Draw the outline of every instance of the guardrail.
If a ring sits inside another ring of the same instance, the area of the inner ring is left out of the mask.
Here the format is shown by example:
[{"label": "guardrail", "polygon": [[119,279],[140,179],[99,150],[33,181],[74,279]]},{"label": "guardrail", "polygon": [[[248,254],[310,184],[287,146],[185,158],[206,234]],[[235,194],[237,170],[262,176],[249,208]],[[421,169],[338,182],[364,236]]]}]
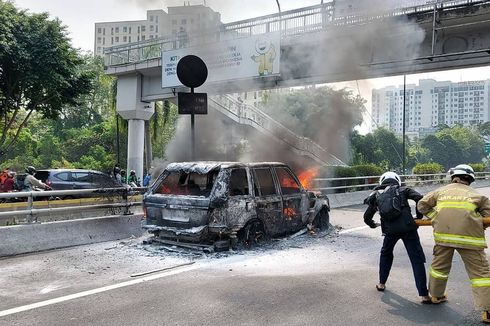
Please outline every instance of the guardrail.
[{"label": "guardrail", "polygon": [[[325,178],[315,178],[313,181],[313,190],[320,191],[324,193],[346,192],[355,191],[369,190],[380,184],[378,182],[380,176],[361,176],[359,177]],[[449,182],[448,176],[445,172],[440,174],[429,174],[407,175],[399,175],[402,179],[402,184],[410,187],[439,184],[444,184]],[[490,172],[476,172],[475,174],[476,180],[490,180]]]},{"label": "guardrail", "polygon": [[106,48],[104,54],[106,66],[114,66],[161,58],[162,52],[182,48],[212,43],[227,39],[231,39],[260,34],[279,31],[282,38],[329,28],[336,28],[344,26],[363,24],[392,17],[423,13],[434,13],[436,8],[439,12],[459,7],[490,3],[488,0],[444,0],[435,2],[422,4],[417,4],[387,11],[364,14],[335,16],[335,7],[332,2],[292,10],[274,14],[223,24],[220,30],[208,30],[196,35],[184,36],[168,36]]},{"label": "guardrail", "polygon": [[[106,188],[94,189],[72,190],[59,190],[19,192],[0,193],[0,220],[3,218],[26,216],[22,223],[30,223],[37,222],[39,214],[50,213],[57,213],[81,211],[92,209],[110,209],[121,208],[123,215],[132,215],[131,207],[140,206],[142,201],[132,200],[134,196],[145,192],[147,188],[140,187],[138,188]],[[59,207],[35,208],[36,203],[43,203],[47,201],[49,207],[55,203],[62,205],[66,204],[71,206]],[[18,205],[22,209],[1,211],[6,205],[14,205]],[[72,206],[73,202],[79,201],[76,199],[63,200],[60,198],[68,198],[80,197],[80,205],[76,206]],[[38,198],[43,198],[43,201],[34,201]],[[83,205],[90,202],[95,202],[95,204]],[[108,201],[104,203],[100,203],[100,201]]]}]

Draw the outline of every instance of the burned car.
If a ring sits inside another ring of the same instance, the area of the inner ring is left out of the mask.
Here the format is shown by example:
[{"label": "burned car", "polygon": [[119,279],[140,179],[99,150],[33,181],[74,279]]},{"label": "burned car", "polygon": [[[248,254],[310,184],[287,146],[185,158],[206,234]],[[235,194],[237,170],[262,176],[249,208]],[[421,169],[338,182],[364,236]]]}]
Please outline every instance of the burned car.
[{"label": "burned car", "polygon": [[329,203],[327,197],[306,190],[291,169],[283,163],[194,162],[170,163],[143,197],[143,205],[146,218],[144,228],[159,238],[188,242],[211,243],[226,243],[234,246],[239,242],[249,247],[269,237],[275,237],[300,230],[309,224],[319,228],[329,228]]}]

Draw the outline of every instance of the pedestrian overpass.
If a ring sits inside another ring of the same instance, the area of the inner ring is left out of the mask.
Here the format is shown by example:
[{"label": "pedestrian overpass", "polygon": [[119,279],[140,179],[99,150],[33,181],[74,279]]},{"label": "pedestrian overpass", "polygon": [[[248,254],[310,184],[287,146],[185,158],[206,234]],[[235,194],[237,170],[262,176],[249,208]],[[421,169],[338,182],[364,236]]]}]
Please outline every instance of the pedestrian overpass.
[{"label": "pedestrian overpass", "polygon": [[[479,66],[490,64],[490,36],[487,32],[490,26],[490,1],[470,0],[443,0],[436,3],[421,5],[361,16],[336,16],[335,3],[331,2],[261,17],[224,24],[219,31],[186,39],[164,38],[109,48],[105,53],[106,74],[118,77],[117,110],[124,118],[129,120],[130,146],[128,156],[128,165],[142,175],[142,154],[130,148],[143,148],[143,120],[149,119],[153,113],[152,101],[175,98],[177,93],[190,91],[175,79],[176,60],[187,54],[195,54],[204,57],[210,72],[208,80],[198,91],[216,95],[255,90],[362,79]],[[264,38],[276,49],[262,54],[259,46]],[[255,71],[241,71],[235,74],[229,66],[238,67],[237,61],[241,61],[240,70],[245,66],[254,67]],[[256,61],[256,67],[251,63],[250,58]]]}]

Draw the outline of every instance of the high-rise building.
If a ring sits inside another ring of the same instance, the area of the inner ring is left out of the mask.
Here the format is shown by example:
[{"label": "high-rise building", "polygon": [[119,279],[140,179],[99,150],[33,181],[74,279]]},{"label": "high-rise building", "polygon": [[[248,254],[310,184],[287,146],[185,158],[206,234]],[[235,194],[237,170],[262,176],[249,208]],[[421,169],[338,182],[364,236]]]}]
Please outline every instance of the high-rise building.
[{"label": "high-rise building", "polygon": [[[412,84],[406,85],[405,102],[405,130],[408,135],[421,136],[433,132],[441,125],[453,126],[459,124],[466,126],[479,124],[490,120],[489,109],[489,92],[490,80],[459,82],[444,81],[440,82],[430,79],[420,80],[418,86]],[[372,128],[384,127],[398,134],[402,134],[403,126],[403,100],[404,96],[403,86],[391,86],[372,90]]]},{"label": "high-rise building", "polygon": [[198,34],[203,34],[214,31],[221,26],[221,17],[219,13],[204,5],[183,5],[185,6],[168,7],[168,13],[163,10],[148,10],[146,20],[129,21],[107,22],[95,23],[94,53],[97,55],[103,55],[104,48],[131,43],[144,41],[162,37],[168,37],[185,35],[185,37],[191,37]]}]

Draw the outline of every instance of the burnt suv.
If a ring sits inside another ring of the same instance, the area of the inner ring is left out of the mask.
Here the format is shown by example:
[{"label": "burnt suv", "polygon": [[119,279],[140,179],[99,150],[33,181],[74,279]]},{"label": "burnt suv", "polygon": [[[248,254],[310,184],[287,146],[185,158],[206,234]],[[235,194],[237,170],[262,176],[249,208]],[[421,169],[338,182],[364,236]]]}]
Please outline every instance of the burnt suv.
[{"label": "burnt suv", "polygon": [[156,236],[163,239],[206,243],[214,243],[226,241],[233,246],[240,242],[249,246],[263,239],[295,232],[310,224],[320,228],[329,228],[329,203],[327,197],[308,191],[302,186],[297,177],[289,167],[282,163],[194,162],[170,163],[143,197],[143,204],[146,220],[143,227]]}]

